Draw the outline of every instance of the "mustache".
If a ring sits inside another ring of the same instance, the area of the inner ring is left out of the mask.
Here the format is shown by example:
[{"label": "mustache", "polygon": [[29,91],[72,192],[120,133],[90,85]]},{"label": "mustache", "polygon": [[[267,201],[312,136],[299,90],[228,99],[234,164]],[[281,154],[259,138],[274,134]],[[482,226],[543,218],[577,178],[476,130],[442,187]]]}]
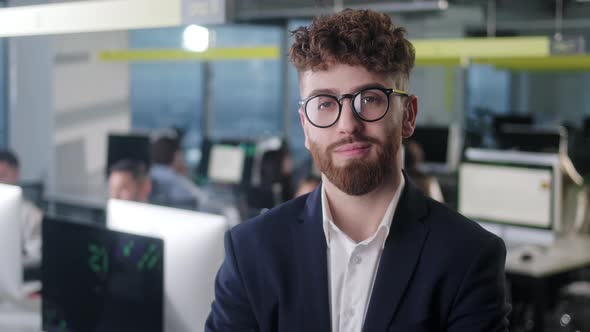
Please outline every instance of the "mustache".
[{"label": "mustache", "polygon": [[325,149],[328,151],[332,151],[339,147],[347,144],[360,143],[371,143],[379,145],[380,143],[378,140],[372,137],[361,135],[353,135],[355,136],[350,136],[331,144]]}]

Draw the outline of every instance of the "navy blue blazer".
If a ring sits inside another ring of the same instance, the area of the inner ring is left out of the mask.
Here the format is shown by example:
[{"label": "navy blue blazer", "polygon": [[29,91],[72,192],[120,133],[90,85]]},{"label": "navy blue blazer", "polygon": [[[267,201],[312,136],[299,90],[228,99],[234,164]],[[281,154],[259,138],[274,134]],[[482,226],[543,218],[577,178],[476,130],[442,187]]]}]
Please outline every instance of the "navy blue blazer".
[{"label": "navy blue blazer", "polygon": [[[362,332],[391,331],[435,332],[439,331],[492,332],[509,330],[507,316],[510,310],[505,298],[505,245],[500,239],[459,214],[424,196],[421,191],[406,178],[406,185],[398,204],[380,262]],[[322,226],[321,192],[319,187],[310,194],[285,203],[258,217],[237,226],[227,233],[225,239],[226,258],[218,273],[215,286],[215,299],[204,329],[209,332],[248,331],[331,331],[326,240]]]}]

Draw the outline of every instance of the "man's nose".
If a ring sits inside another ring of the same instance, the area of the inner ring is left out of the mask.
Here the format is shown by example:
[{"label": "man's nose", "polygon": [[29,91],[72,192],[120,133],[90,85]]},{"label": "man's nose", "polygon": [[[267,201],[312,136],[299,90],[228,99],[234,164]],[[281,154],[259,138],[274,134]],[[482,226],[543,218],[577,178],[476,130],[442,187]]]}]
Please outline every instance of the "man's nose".
[{"label": "man's nose", "polygon": [[342,109],[339,120],[336,125],[340,133],[350,134],[359,131],[362,127],[364,125],[360,119],[357,117],[353,108],[353,100],[350,98],[346,98],[342,100],[341,99]]}]

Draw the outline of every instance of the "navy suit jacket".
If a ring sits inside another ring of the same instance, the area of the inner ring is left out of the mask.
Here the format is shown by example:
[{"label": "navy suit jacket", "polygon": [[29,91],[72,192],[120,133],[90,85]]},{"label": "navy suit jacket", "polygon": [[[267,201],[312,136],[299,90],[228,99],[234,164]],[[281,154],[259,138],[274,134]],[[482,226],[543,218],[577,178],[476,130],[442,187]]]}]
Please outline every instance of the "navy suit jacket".
[{"label": "navy suit jacket", "polygon": [[[398,204],[380,262],[362,332],[391,331],[409,331],[486,332],[507,331],[509,306],[506,302],[504,269],[506,250],[502,240],[486,231],[478,225],[444,206],[424,196],[421,191],[406,178],[406,185]],[[215,298],[205,328],[208,332],[247,331],[331,331],[326,240],[322,228],[321,192],[319,186],[314,192],[283,204],[258,217],[235,227],[225,235],[226,258],[218,273],[215,286]]]}]

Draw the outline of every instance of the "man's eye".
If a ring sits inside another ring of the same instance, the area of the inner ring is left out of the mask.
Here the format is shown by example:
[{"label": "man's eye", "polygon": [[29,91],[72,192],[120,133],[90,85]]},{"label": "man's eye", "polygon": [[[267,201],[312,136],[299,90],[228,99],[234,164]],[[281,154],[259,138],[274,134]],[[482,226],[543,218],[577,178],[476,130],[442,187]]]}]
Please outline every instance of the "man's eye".
[{"label": "man's eye", "polygon": [[325,101],[327,102],[323,102],[318,105],[318,109],[321,110],[333,110],[335,107],[335,102],[331,101]]}]

